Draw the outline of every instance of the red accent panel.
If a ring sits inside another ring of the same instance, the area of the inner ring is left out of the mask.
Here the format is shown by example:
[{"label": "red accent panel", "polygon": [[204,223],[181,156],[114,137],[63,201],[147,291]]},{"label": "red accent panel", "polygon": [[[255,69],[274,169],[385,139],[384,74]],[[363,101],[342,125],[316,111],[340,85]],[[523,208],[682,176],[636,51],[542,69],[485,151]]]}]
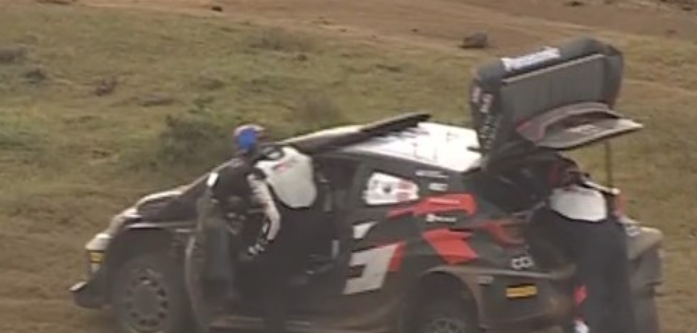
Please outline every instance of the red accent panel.
[{"label": "red accent panel", "polygon": [[392,218],[407,214],[412,214],[416,216],[420,216],[432,213],[436,213],[458,211],[464,211],[470,214],[474,214],[476,211],[476,203],[472,195],[465,193],[458,193],[456,194],[448,194],[440,196],[430,197],[425,198],[417,204],[406,207],[393,209],[388,213],[388,217]]},{"label": "red accent panel", "polygon": [[433,247],[440,257],[450,265],[463,263],[477,258],[477,254],[475,252],[469,245],[465,239],[471,233],[452,231],[446,228],[441,229],[437,229],[424,232],[424,237]]},{"label": "red accent panel", "polygon": [[495,241],[508,245],[521,245],[525,243],[525,241],[523,238],[515,239],[508,234],[505,228],[510,225],[514,225],[525,224],[511,219],[502,219],[498,220],[492,220],[481,223],[481,228],[485,229],[488,232],[497,240]]},{"label": "red accent panel", "polygon": [[392,272],[396,272],[400,270],[403,261],[406,244],[405,242],[400,242],[402,243],[399,243],[397,248],[390,261],[389,266],[389,271]]},{"label": "red accent panel", "polygon": [[587,296],[587,290],[585,285],[581,285],[576,288],[574,297],[576,305],[578,306],[582,304],[585,300]]}]

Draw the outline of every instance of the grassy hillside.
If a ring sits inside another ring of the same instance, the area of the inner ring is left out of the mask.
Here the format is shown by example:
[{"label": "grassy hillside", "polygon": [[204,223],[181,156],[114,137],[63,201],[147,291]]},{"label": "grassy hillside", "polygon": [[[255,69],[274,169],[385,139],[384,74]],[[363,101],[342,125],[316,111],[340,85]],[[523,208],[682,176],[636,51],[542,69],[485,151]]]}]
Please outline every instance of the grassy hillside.
[{"label": "grassy hillside", "polygon": [[[70,305],[66,288],[83,274],[82,246],[94,232],[103,227],[109,216],[144,193],[185,182],[226,157],[230,128],[241,121],[252,120],[264,123],[283,136],[321,126],[372,119],[406,110],[431,110],[439,119],[457,123],[467,123],[466,95],[471,66],[488,55],[484,53],[456,53],[335,40],[322,36],[217,19],[134,11],[90,9],[75,6],[5,5],[0,12],[0,187],[0,332],[109,332],[111,327]],[[628,194],[633,214],[647,223],[661,228],[667,233],[667,295],[662,301],[666,333],[693,329],[689,319],[697,310],[692,281],[697,276],[694,265],[697,256],[691,248],[697,206],[692,204],[697,181],[693,123],[697,118],[692,106],[697,105],[697,47],[692,44],[604,34],[624,49],[629,60],[621,109],[647,125],[645,132],[622,140],[618,146],[618,182]],[[597,160],[589,155],[588,166],[597,167]]]}]

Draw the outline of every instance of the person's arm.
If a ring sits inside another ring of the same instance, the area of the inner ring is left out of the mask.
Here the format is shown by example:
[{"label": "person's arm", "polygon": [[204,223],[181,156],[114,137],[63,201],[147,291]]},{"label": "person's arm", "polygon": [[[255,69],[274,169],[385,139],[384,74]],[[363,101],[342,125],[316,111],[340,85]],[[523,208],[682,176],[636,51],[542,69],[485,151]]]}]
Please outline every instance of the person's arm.
[{"label": "person's arm", "polygon": [[256,242],[247,249],[247,255],[255,256],[263,252],[266,248],[276,237],[281,227],[280,214],[271,194],[271,191],[267,183],[264,181],[263,176],[260,172],[252,172],[247,176],[247,180],[250,187],[252,195],[256,202],[260,204],[264,214],[264,223]]}]

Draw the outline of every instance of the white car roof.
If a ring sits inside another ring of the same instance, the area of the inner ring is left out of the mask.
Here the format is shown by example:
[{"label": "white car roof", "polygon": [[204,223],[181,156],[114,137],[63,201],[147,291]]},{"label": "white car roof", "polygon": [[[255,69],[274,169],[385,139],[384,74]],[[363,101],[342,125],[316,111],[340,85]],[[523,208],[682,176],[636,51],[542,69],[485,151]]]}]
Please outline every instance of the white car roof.
[{"label": "white car roof", "polygon": [[473,129],[433,122],[422,122],[415,128],[387,136],[374,138],[364,142],[346,147],[343,150],[361,153],[369,153],[422,163],[459,172],[465,172],[478,167],[481,160],[481,154],[471,148],[478,148],[478,141],[476,133]]}]

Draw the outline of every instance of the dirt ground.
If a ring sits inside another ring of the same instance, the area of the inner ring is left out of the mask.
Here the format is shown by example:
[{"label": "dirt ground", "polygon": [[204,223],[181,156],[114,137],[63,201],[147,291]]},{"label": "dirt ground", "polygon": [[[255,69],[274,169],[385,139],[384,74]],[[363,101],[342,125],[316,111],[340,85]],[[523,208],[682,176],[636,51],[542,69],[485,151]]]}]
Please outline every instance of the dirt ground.
[{"label": "dirt ground", "polygon": [[[513,49],[527,48],[552,38],[602,31],[612,31],[639,35],[662,36],[674,38],[697,39],[697,14],[679,10],[662,2],[635,0],[584,0],[582,6],[568,6],[569,0],[357,0],[350,1],[334,0],[178,0],[171,1],[159,0],[144,1],[133,0],[82,0],[81,3],[99,6],[136,7],[170,11],[179,11],[202,15],[222,15],[250,21],[289,25],[295,27],[308,27],[339,32],[337,36],[348,35],[372,39],[391,38],[402,42],[436,45],[455,45],[467,34],[480,31],[489,33],[499,51],[506,52]],[[208,9],[213,5],[220,5],[224,11],[214,13]]]},{"label": "dirt ground", "polygon": [[[397,47],[415,47],[431,48],[440,52],[462,52],[457,46],[465,35],[476,32],[487,32],[494,47],[488,53],[499,54],[536,47],[543,43],[565,37],[586,33],[598,33],[602,35],[620,33],[639,37],[645,35],[686,40],[697,42],[697,13],[674,8],[660,2],[635,0],[583,0],[579,6],[568,6],[569,1],[551,0],[79,0],[73,5],[139,8],[146,10],[171,11],[203,16],[228,16],[232,19],[315,30],[337,38],[348,38],[369,43],[389,43]],[[106,332],[113,331],[103,318],[71,308],[36,312],[37,321],[44,322],[41,317],[50,316],[82,323],[74,329],[84,332]],[[4,316],[16,316],[47,302],[64,302],[60,300],[25,299],[19,290],[17,297],[0,299],[0,322]],[[52,332],[51,324],[35,324],[9,333]],[[20,284],[38,294],[42,292],[40,272],[35,272],[38,276]],[[0,284],[17,278],[12,276],[0,276]],[[221,5],[223,12],[211,11],[212,5]],[[3,3],[10,1],[0,0],[0,11]],[[62,242],[68,240],[53,240],[50,242]],[[20,239],[14,242],[29,242]]]}]

